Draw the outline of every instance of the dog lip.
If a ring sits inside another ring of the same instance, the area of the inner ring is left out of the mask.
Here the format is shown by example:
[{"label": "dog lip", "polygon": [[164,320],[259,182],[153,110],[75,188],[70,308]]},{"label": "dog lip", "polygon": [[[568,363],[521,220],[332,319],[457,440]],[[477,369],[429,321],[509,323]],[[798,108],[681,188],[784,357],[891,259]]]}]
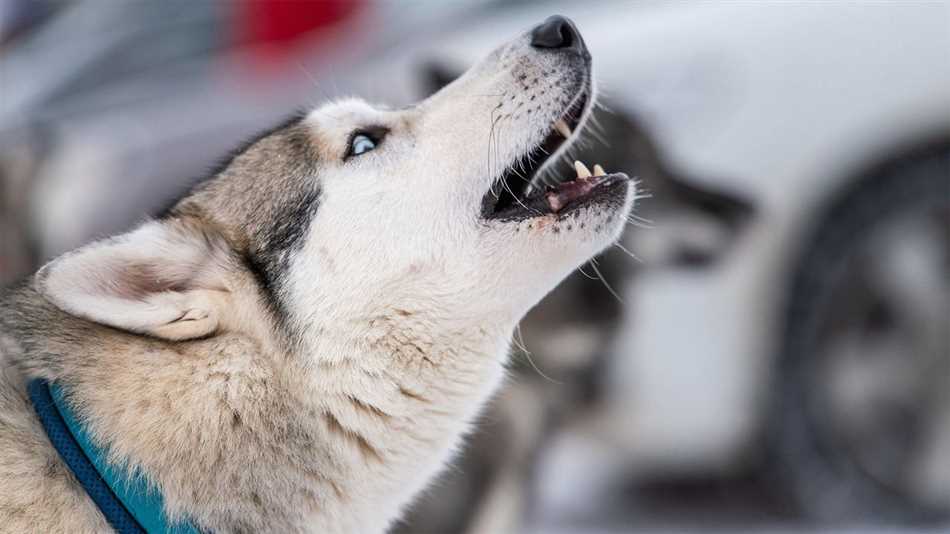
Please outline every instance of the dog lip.
[{"label": "dog lip", "polygon": [[[629,182],[629,178],[627,174],[619,172],[589,178],[569,180],[554,186],[539,190],[505,209],[491,214],[486,219],[504,222],[514,222],[547,215],[554,215],[562,218],[573,211],[594,203],[607,202],[621,194],[613,194],[613,189]],[[561,204],[551,204],[552,196],[560,199]]]},{"label": "dog lip", "polygon": [[596,178],[580,178],[559,184],[554,190],[547,192],[545,196],[549,207],[555,213],[567,205],[585,196],[601,183],[602,179],[600,176]]},{"label": "dog lip", "polygon": [[[571,142],[577,137],[584,115],[592,104],[591,100],[593,92],[589,71],[582,87],[563,111],[551,124],[547,135],[530,151],[507,167],[494,181],[482,200],[482,215],[486,218],[493,218],[498,212],[508,212],[512,206],[523,207],[537,188],[536,178],[540,170],[561,147],[565,143]],[[524,174],[520,173],[525,167],[529,170]]]},{"label": "dog lip", "polygon": [[579,177],[573,180],[560,183],[557,187],[548,189],[544,195],[551,213],[558,213],[590,197],[599,188],[621,181],[625,181],[629,179],[625,173],[612,173],[586,177]]}]

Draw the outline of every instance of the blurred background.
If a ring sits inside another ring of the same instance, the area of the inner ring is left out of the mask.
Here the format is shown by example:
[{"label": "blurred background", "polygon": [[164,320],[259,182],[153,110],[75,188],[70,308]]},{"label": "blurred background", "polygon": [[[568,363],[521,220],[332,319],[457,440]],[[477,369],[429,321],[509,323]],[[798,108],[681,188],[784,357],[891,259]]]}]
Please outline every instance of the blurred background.
[{"label": "blurred background", "polygon": [[529,314],[516,336],[511,381],[490,406],[456,462],[419,502],[396,531],[423,534],[693,532],[950,532],[950,4],[943,2],[868,2],[452,1],[1,0],[0,5],[0,285],[28,274],[45,260],[97,237],[121,231],[179,197],[241,141],[301,108],[350,93],[399,107],[437,91],[490,49],[557,12],[575,19],[593,55],[604,104],[580,159],[637,176],[647,193],[620,244],[578,271]]}]

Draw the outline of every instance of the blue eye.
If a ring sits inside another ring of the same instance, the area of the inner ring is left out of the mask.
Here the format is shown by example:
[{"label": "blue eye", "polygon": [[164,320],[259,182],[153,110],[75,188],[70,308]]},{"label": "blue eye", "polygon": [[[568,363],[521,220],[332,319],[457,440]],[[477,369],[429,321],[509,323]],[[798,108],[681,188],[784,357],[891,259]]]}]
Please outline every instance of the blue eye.
[{"label": "blue eye", "polygon": [[375,149],[377,145],[373,139],[364,134],[357,134],[351,139],[348,156],[357,156]]},{"label": "blue eye", "polygon": [[374,125],[370,126],[365,126],[352,132],[350,136],[349,145],[343,158],[344,162],[352,157],[361,155],[367,152],[377,149],[390,131],[387,127],[379,125]]}]

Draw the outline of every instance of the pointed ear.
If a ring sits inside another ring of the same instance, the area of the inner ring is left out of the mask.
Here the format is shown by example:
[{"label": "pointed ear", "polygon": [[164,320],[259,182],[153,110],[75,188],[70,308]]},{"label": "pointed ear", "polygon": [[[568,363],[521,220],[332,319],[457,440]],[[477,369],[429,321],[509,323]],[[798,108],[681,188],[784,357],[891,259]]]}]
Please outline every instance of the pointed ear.
[{"label": "pointed ear", "polygon": [[223,312],[228,309],[229,297],[225,283],[227,249],[222,238],[181,222],[169,220],[149,222],[129,233],[110,239],[94,243],[56,259],[44,266],[36,275],[35,286],[40,293],[65,312],[113,327],[172,340],[191,339],[208,335],[217,329]]}]

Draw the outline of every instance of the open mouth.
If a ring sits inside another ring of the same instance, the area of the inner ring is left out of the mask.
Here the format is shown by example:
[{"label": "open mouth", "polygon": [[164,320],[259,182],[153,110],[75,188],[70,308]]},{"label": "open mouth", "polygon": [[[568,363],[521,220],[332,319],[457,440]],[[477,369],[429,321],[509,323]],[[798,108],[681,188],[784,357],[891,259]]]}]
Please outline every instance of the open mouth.
[{"label": "open mouth", "polygon": [[607,174],[600,165],[593,165],[593,172],[581,161],[574,162],[576,177],[556,184],[542,184],[538,177],[548,160],[565,144],[575,137],[589,102],[589,90],[585,90],[551,126],[551,130],[542,141],[524,156],[510,165],[495,181],[482,200],[482,214],[486,219],[507,220],[517,220],[549,214],[560,214],[604,196],[598,193],[627,180],[627,175],[620,173]]}]

